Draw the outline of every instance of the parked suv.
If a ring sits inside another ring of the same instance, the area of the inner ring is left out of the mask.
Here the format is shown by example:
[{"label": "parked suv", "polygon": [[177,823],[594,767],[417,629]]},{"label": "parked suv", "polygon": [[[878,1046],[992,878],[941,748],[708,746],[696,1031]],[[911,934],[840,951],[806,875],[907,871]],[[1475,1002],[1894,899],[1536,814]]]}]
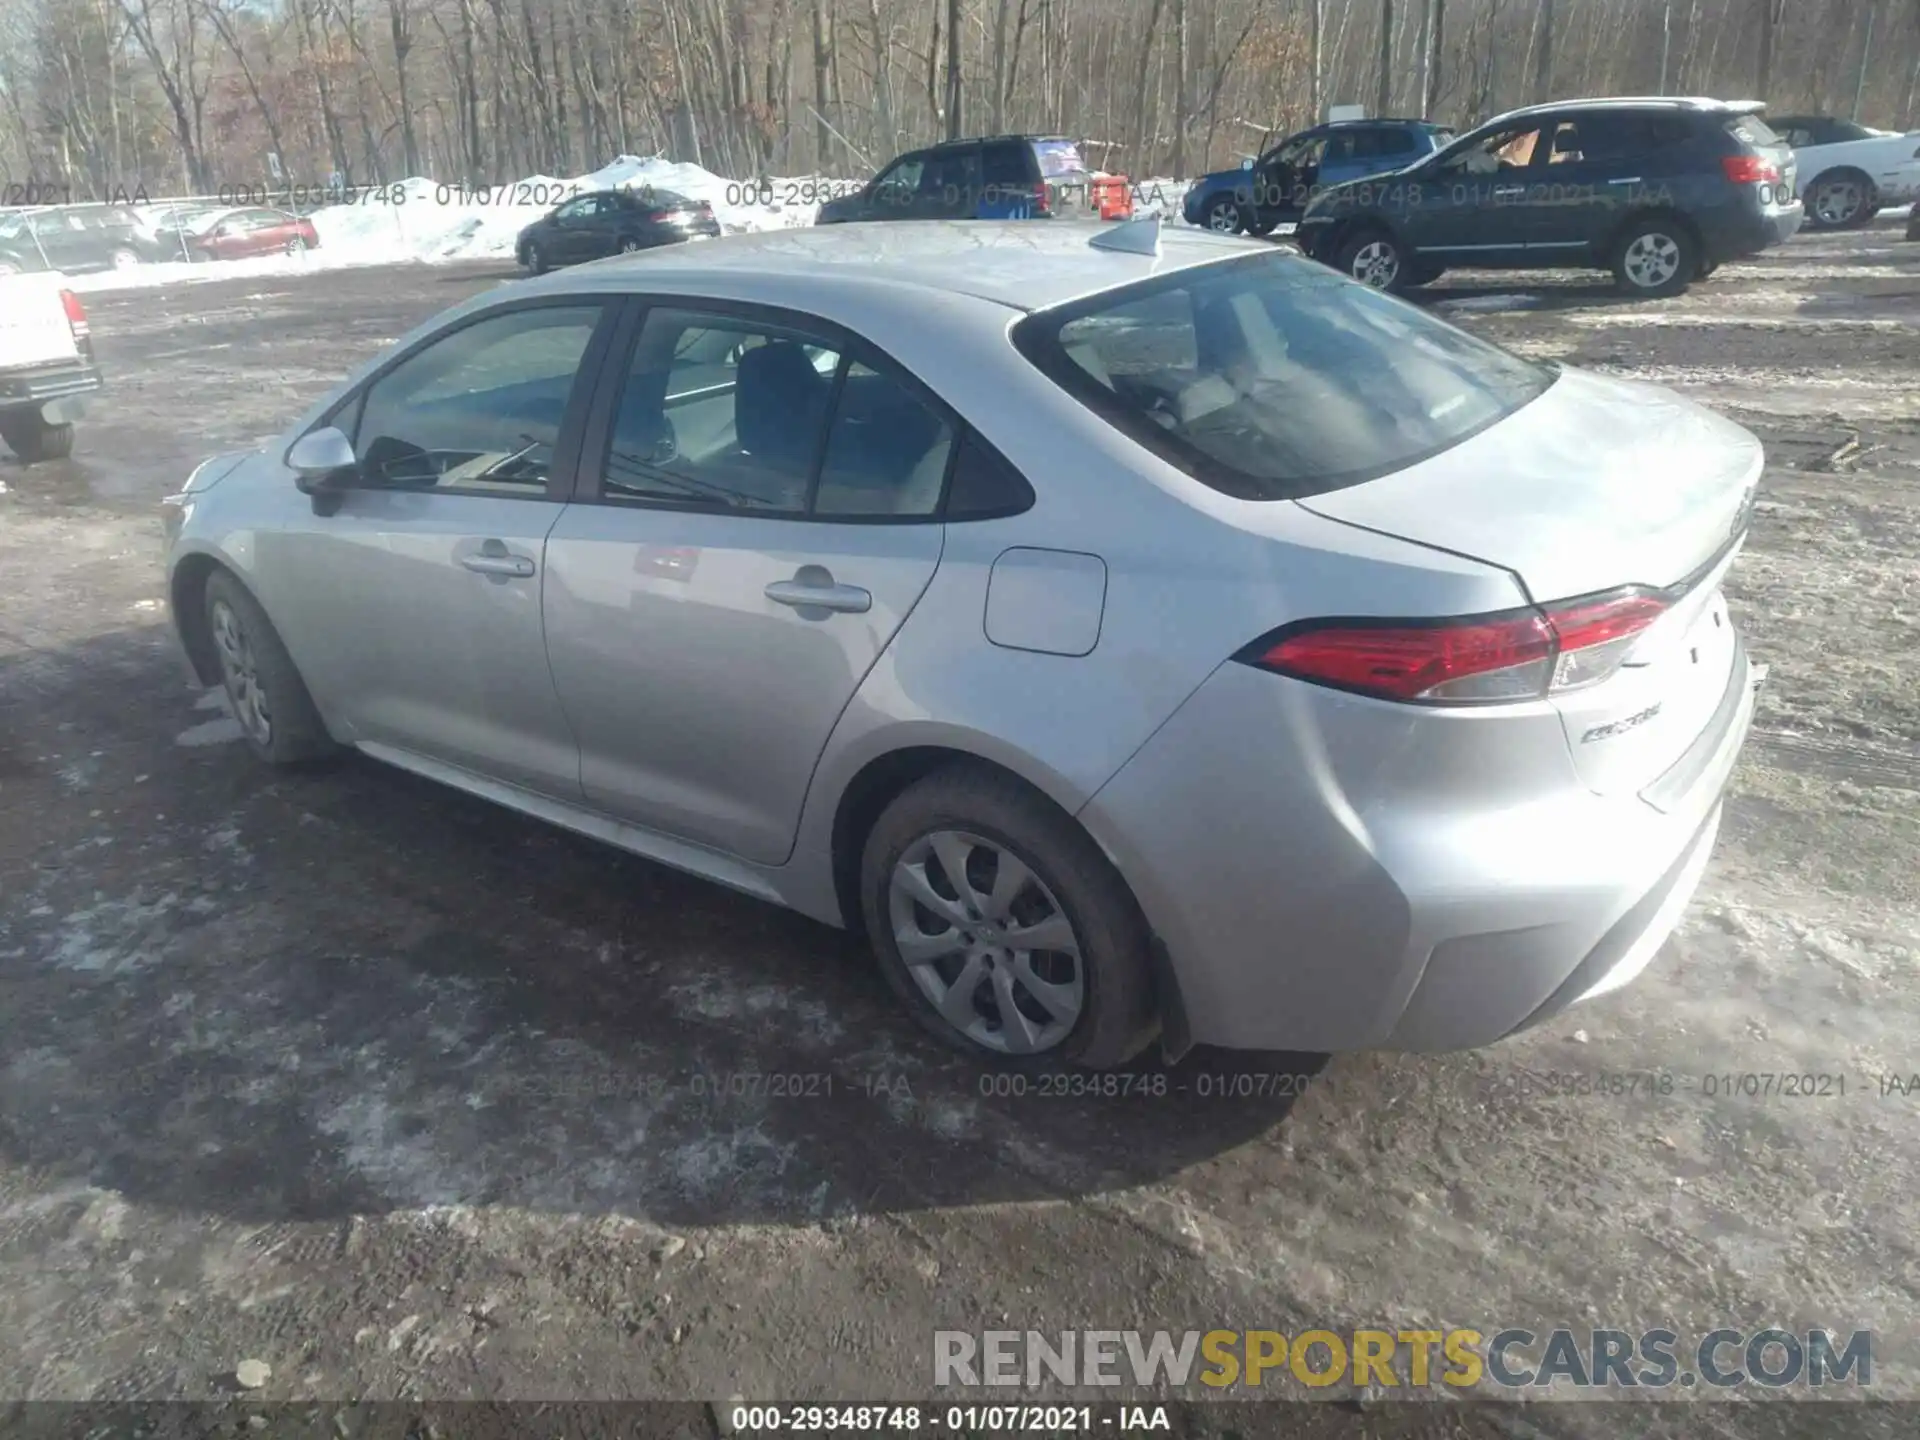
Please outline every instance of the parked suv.
[{"label": "parked suv", "polygon": [[1435,153],[1455,137],[1452,129],[1425,120],[1383,118],[1327,123],[1290,136],[1239,168],[1202,175],[1189,189],[1182,206],[1186,221],[1223,233],[1267,234],[1281,223],[1298,220],[1313,196],[1328,186],[1401,169]]},{"label": "parked suv", "polygon": [[1071,216],[1124,219],[1133,212],[1128,178],[1095,172],[1084,163],[1078,143],[1064,138],[1018,135],[957,140],[900,155],[857,192],[830,200],[818,211],[815,224],[868,220],[935,219],[1017,219]]},{"label": "parked suv", "polygon": [[1638,98],[1556,102],[1498,116],[1407,171],[1336,187],[1313,199],[1299,225],[1301,249],[1361,281],[1389,291],[1429,282],[1448,268],[1611,268],[1623,290],[1641,296],[1673,295],[1729,258],[1752,254],[1787,241],[1803,224],[1792,151],[1757,115],[1759,104],[1706,99]]}]

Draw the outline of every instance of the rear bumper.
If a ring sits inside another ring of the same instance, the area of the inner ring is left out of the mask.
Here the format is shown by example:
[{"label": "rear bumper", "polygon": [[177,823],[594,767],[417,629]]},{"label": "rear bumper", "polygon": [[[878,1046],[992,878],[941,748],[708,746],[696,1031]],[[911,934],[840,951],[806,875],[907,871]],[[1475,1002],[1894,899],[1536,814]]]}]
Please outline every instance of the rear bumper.
[{"label": "rear bumper", "polygon": [[49,423],[66,423],[78,417],[86,408],[87,398],[104,388],[104,379],[98,366],[86,361],[76,361],[13,371],[0,371],[0,411],[38,410]]},{"label": "rear bumper", "polygon": [[1785,243],[1798,233],[1804,224],[1805,214],[1802,200],[1796,199],[1787,206],[1770,209],[1755,203],[1741,211],[1724,226],[1708,230],[1704,236],[1710,259],[1716,262],[1733,257],[1756,254]]},{"label": "rear bumper", "polygon": [[1473,743],[1474,715],[1418,712],[1334,693],[1232,664],[1217,672],[1083,810],[1080,817],[1121,868],[1163,944],[1194,1041],[1232,1048],[1331,1051],[1371,1048],[1448,1051],[1492,1043],[1628,981],[1653,957],[1682,914],[1714,845],[1721,797],[1752,721],[1751,668],[1736,655],[1722,705],[1686,754],[1643,795],[1597,796],[1575,778],[1564,739],[1550,724],[1518,727],[1512,748]]}]

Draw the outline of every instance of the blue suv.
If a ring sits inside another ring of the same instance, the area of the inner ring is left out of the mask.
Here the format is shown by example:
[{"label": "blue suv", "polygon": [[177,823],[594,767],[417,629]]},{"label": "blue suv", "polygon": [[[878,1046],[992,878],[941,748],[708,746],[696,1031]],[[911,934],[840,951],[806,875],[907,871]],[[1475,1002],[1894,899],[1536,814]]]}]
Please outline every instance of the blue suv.
[{"label": "blue suv", "polygon": [[1332,122],[1292,135],[1242,167],[1203,175],[1190,187],[1182,207],[1186,221],[1223,233],[1267,234],[1280,223],[1298,220],[1311,200],[1326,187],[1402,169],[1437,151],[1454,138],[1452,129],[1424,120],[1382,118]]}]

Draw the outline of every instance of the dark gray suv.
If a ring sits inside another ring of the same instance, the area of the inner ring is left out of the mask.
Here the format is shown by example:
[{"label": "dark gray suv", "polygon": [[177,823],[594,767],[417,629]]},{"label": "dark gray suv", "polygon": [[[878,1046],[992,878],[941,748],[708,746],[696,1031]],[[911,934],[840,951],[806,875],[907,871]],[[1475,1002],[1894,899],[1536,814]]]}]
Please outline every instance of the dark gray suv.
[{"label": "dark gray suv", "polygon": [[1413,168],[1332,188],[1313,199],[1299,225],[1297,241],[1308,254],[1368,284],[1391,291],[1429,282],[1448,268],[1591,268],[1611,270],[1624,291],[1643,296],[1673,295],[1723,262],[1786,242],[1803,221],[1792,151],[1757,115],[1758,105],[1706,99],[1635,99],[1556,102],[1498,116]]}]

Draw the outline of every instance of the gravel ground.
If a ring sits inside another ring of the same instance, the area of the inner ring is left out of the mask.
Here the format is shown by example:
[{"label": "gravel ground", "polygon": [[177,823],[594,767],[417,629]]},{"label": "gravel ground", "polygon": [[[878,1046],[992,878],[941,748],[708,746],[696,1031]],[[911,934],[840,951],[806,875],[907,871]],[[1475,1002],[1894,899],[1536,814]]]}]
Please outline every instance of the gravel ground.
[{"label": "gravel ground", "polygon": [[[1441,1057],[1189,1056],[1162,1099],[997,1097],[900,1017],[858,950],[838,933],[365,761],[290,779],[251,763],[215,698],[190,688],[164,625],[155,502],[205,453],[263,439],[347,367],[443,306],[508,277],[479,267],[395,268],[94,297],[94,335],[113,390],[71,461],[0,476],[0,1399],[210,1398],[246,1358],[269,1362],[262,1400],[927,1397],[935,1328],[1669,1327],[1690,1338],[1719,1327],[1873,1329],[1875,1392],[1920,1398],[1920,1077],[1920,986],[1920,251],[1887,222],[1859,235],[1805,238],[1663,304],[1622,302],[1589,276],[1443,281],[1428,303],[1513,348],[1668,384],[1727,412],[1765,439],[1770,463],[1754,532],[1729,592],[1769,684],[1701,895],[1661,959],[1636,985],[1487,1052]],[[1610,1434],[1624,1406],[1428,1407],[1366,1412],[1370,1435]],[[1806,1406],[1699,1404],[1636,1414],[1634,1434],[1776,1432]],[[808,1076],[797,1098],[714,1094],[708,1076]],[[1742,1074],[1826,1076],[1823,1095],[1740,1094]],[[1913,1414],[1851,1407],[1847,1433],[1912,1433]],[[1305,1093],[1202,1099],[1225,1076],[1274,1093],[1318,1069]],[[1260,1425],[1218,1406],[1191,1429],[1254,1434]],[[1325,1406],[1286,1433],[1332,1433],[1355,1413]]]}]

